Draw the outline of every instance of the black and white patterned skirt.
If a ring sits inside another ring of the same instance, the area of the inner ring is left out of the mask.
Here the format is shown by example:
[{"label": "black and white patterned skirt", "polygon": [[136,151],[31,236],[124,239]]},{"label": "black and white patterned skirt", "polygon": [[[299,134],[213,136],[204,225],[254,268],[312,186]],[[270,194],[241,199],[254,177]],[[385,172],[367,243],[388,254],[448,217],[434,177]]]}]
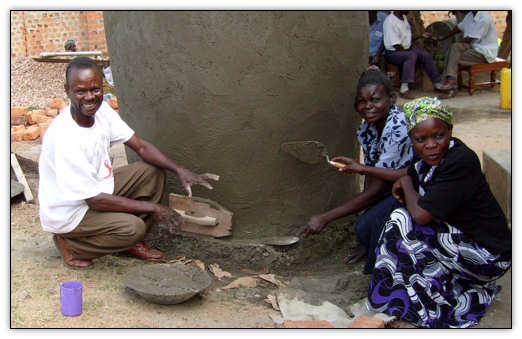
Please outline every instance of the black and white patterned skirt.
[{"label": "black and white patterned skirt", "polygon": [[493,300],[498,290],[495,281],[505,273],[511,265],[511,259],[492,254],[454,227],[442,222],[433,222],[426,226],[413,223],[409,212],[402,207],[393,211],[383,231],[376,250],[377,258],[370,285],[367,305],[370,310],[390,314],[421,327],[438,328],[466,328],[477,324]]}]

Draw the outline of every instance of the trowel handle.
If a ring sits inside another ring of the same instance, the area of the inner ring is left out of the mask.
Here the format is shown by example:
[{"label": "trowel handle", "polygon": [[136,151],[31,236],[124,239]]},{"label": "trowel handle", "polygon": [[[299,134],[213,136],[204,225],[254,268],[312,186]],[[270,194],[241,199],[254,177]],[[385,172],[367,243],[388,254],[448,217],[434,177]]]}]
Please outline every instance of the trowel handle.
[{"label": "trowel handle", "polygon": [[345,167],[346,165],[342,163],[333,161],[328,161],[329,164],[339,169],[341,169]]},{"label": "trowel handle", "polygon": [[185,221],[189,222],[203,226],[216,226],[217,222],[216,218],[208,216],[202,217],[196,217],[188,215],[187,215],[185,211],[177,209],[173,209],[182,216]]}]

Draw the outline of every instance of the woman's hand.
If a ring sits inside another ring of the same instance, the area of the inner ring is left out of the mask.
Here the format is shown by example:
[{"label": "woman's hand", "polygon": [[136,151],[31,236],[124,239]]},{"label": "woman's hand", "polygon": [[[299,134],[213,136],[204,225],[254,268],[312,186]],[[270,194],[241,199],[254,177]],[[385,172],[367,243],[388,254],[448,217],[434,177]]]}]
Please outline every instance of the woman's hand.
[{"label": "woman's hand", "polygon": [[407,176],[404,176],[395,181],[392,187],[392,194],[394,198],[404,205],[405,203],[404,191],[403,188],[402,183],[402,179],[406,177]]},{"label": "woman's hand", "polygon": [[320,215],[316,215],[311,217],[306,225],[300,230],[299,235],[304,234],[304,235],[308,235],[310,233],[318,233],[323,229],[326,224],[326,223]]},{"label": "woman's hand", "polygon": [[340,156],[339,157],[335,157],[331,160],[337,162],[344,164],[345,166],[339,169],[340,172],[351,174],[355,173],[359,174],[363,174],[364,166],[355,160],[351,158]]}]

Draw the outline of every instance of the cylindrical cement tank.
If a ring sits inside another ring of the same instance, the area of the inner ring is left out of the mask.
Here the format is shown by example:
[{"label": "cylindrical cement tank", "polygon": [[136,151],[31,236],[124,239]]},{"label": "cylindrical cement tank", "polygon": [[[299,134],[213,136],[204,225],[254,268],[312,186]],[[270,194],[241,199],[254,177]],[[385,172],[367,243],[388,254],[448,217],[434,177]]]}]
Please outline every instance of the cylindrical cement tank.
[{"label": "cylindrical cement tank", "polygon": [[[105,30],[121,115],[139,136],[158,146],[161,150],[184,166],[198,173],[211,172],[222,176],[212,191],[200,186],[193,186],[193,195],[216,201],[234,213],[233,238],[248,239],[257,237],[296,234],[311,215],[323,212],[346,200],[358,191],[355,175],[343,175],[325,162],[313,165],[298,161],[280,150],[281,143],[299,140],[317,140],[327,145],[330,155],[344,155],[359,159],[359,148],[355,132],[361,120],[353,108],[354,90],[358,77],[365,68],[368,57],[368,19],[365,11],[104,11]],[[176,176],[169,173],[167,181],[167,193],[184,193]],[[131,163],[138,158],[132,152],[128,152]]]}]

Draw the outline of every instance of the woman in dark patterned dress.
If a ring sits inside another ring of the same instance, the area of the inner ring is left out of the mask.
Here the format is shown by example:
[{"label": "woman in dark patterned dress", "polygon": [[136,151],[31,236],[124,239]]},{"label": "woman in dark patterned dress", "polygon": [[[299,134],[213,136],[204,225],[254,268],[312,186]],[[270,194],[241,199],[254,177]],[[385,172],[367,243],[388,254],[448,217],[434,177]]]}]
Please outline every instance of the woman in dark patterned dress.
[{"label": "woman in dark patterned dress", "polygon": [[479,160],[475,153],[458,139],[452,137],[451,112],[436,98],[423,97],[405,104],[403,108],[407,116],[409,134],[416,153],[422,159],[410,165],[407,175],[396,181],[391,192],[404,206],[392,212],[379,240],[376,263],[370,285],[367,305],[370,310],[396,316],[419,327],[440,328],[466,328],[477,324],[495,298],[498,288],[495,282],[511,267],[511,234],[502,210],[493,196],[482,172]]},{"label": "woman in dark patterned dress", "polygon": [[344,261],[348,263],[356,262],[366,254],[367,262],[363,272],[368,274],[372,272],[375,260],[375,248],[383,227],[390,213],[400,205],[391,195],[391,187],[394,181],[399,177],[396,170],[403,169],[402,175],[406,175],[406,169],[413,157],[413,149],[407,133],[406,116],[395,103],[396,96],[390,80],[380,70],[369,70],[362,74],[357,85],[354,103],[354,108],[360,115],[364,119],[357,131],[358,139],[362,147],[364,155],[364,165],[349,157],[336,157],[331,159],[346,165],[339,170],[343,173],[357,173],[365,176],[364,189],[342,205],[331,210],[311,217],[300,233],[318,233],[329,221],[366,210],[359,218],[355,226],[355,233],[361,245]]}]

